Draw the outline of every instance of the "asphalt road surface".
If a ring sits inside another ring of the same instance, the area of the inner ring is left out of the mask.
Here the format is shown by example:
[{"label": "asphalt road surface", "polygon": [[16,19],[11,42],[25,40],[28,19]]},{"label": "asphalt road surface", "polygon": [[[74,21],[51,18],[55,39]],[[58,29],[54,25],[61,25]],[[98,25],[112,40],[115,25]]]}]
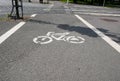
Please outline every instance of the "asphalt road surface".
[{"label": "asphalt road surface", "polygon": [[119,34],[120,28],[120,18],[118,13],[112,13],[108,16],[105,16],[109,13],[104,13],[101,15],[102,12],[96,15],[94,14],[84,14],[87,12],[82,13],[82,14],[75,11],[74,10],[81,6],[70,4],[72,5],[65,5],[64,3],[56,2],[52,2],[51,4],[47,4],[42,6],[41,11],[36,9],[34,15],[33,12],[29,13],[26,12],[27,15],[31,13],[31,18],[23,21],[19,20],[13,21],[0,21],[0,77],[0,81],[120,81],[120,32]]}]

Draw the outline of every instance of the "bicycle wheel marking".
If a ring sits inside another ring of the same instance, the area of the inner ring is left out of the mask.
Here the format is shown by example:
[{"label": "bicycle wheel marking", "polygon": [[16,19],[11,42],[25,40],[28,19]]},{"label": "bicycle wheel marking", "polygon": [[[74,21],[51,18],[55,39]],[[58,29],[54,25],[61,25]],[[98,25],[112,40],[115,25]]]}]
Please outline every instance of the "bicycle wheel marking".
[{"label": "bicycle wheel marking", "polygon": [[[33,41],[34,43],[39,44],[47,44],[53,41],[52,38],[45,36],[39,36],[33,39]],[[49,40],[46,40],[47,39]]]},{"label": "bicycle wheel marking", "polygon": [[68,42],[76,44],[83,43],[85,42],[85,39],[79,36],[71,36],[66,39]]},{"label": "bicycle wheel marking", "polygon": [[[79,36],[69,36],[70,33],[69,32],[61,33],[49,32],[44,36],[38,36],[33,39],[33,42],[37,44],[47,44],[52,42],[54,38],[54,40],[64,41],[75,44],[80,44],[85,42],[85,39]],[[56,38],[56,36],[57,36],[57,37]]]}]

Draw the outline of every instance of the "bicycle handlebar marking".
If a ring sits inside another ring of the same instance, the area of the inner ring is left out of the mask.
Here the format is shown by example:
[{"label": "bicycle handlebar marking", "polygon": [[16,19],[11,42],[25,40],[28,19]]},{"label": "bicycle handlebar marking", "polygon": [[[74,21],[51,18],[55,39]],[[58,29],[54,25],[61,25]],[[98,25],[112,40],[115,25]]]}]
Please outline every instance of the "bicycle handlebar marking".
[{"label": "bicycle handlebar marking", "polygon": [[77,44],[84,43],[85,41],[85,39],[79,36],[69,36],[70,33],[69,32],[61,33],[49,32],[45,35],[47,36],[38,36],[33,39],[33,42],[37,44],[47,44],[52,42],[54,40],[52,39],[65,41],[67,42]]}]

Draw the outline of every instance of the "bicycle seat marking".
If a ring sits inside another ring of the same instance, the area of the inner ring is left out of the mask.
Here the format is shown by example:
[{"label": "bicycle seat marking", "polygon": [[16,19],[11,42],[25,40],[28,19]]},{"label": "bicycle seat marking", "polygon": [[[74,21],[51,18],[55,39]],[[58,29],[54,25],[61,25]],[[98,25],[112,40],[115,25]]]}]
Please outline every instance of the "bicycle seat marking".
[{"label": "bicycle seat marking", "polygon": [[85,39],[79,36],[69,36],[70,33],[69,32],[61,33],[49,32],[44,36],[38,36],[33,39],[33,42],[37,44],[47,44],[52,42],[54,38],[56,40],[65,41],[71,43],[78,44],[86,42],[85,41]]}]

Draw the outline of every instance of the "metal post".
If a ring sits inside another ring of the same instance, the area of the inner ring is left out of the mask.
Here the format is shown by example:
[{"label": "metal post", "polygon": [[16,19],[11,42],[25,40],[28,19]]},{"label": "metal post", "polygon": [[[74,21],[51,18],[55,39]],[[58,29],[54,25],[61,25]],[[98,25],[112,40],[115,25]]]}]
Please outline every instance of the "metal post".
[{"label": "metal post", "polygon": [[39,0],[39,3],[43,3],[43,0]]},{"label": "metal post", "polygon": [[103,8],[105,6],[105,2],[107,1],[103,0]]},{"label": "metal post", "polygon": [[21,4],[21,18],[23,18],[23,4],[22,0],[20,0],[21,2],[20,6]]},{"label": "metal post", "polygon": [[67,6],[69,4],[69,0],[67,0]]},{"label": "metal post", "polygon": [[19,9],[18,0],[15,0],[16,12],[16,18],[19,19],[20,18],[19,11],[18,7]]},{"label": "metal post", "polygon": [[12,9],[10,14],[9,17],[17,19],[22,19],[23,17],[23,7],[22,0],[12,0]]}]

